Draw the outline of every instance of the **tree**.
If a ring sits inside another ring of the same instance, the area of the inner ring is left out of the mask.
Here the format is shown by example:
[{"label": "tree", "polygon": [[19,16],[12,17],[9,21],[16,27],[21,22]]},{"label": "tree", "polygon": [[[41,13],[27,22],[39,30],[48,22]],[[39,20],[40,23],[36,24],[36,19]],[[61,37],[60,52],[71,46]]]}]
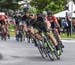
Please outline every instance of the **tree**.
[{"label": "tree", "polygon": [[[44,8],[47,4],[48,3],[47,0],[33,0],[29,3],[36,8],[36,10],[37,8],[39,12],[40,11],[44,9]],[[44,4],[43,5],[43,3],[44,3]]]},{"label": "tree", "polygon": [[72,1],[75,3],[75,0]]},{"label": "tree", "polygon": [[33,14],[34,12],[34,15],[37,11],[38,10],[34,7],[30,7],[29,10],[28,10],[30,14]]},{"label": "tree", "polygon": [[32,0],[30,3],[30,4],[38,9],[38,12],[40,12],[44,10],[49,10],[53,11],[53,13],[59,12],[60,11],[64,9],[64,6],[66,2],[65,0]]},{"label": "tree", "polygon": [[14,10],[19,8],[21,6],[17,3],[20,1],[23,1],[21,0],[4,0],[0,2],[0,6],[1,8],[12,9]]}]

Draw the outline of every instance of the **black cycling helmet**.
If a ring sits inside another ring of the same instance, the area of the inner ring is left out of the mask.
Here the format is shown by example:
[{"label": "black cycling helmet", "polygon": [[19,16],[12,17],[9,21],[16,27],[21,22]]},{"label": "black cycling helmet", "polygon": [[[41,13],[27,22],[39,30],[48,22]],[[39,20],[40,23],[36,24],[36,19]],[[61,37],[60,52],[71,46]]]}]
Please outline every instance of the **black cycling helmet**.
[{"label": "black cycling helmet", "polygon": [[52,16],[52,11],[48,11],[47,14],[48,15]]},{"label": "black cycling helmet", "polygon": [[41,17],[42,15],[42,13],[37,13],[37,17]]}]

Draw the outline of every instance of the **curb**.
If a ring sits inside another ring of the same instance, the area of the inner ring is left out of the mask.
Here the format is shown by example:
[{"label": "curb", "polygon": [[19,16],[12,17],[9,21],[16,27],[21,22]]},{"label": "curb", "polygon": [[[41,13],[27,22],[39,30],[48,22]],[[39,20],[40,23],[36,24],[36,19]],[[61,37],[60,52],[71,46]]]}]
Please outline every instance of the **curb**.
[{"label": "curb", "polygon": [[62,38],[62,40],[75,40],[74,38]]}]

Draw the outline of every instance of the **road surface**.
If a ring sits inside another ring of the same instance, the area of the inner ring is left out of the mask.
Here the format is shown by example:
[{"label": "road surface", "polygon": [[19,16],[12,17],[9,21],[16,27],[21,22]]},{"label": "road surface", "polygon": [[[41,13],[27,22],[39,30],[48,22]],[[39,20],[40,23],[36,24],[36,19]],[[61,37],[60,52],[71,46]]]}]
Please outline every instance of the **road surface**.
[{"label": "road surface", "polygon": [[53,61],[53,62],[42,58],[38,50],[34,45],[35,44],[30,44],[26,42],[28,41],[21,42],[23,43],[19,42],[19,43],[14,40],[16,39],[12,38],[10,40],[4,41],[0,40],[0,65],[74,65],[75,63],[75,41],[73,40],[63,40],[63,42],[65,46],[63,55],[62,55],[60,60],[57,60]]}]

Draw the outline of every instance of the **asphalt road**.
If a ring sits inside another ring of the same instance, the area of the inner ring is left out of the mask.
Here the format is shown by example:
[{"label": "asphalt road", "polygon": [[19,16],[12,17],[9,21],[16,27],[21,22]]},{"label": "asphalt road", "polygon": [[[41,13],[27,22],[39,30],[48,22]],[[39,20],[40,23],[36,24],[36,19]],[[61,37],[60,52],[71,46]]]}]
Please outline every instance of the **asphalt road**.
[{"label": "asphalt road", "polygon": [[64,51],[63,55],[62,55],[60,60],[57,60],[53,61],[53,62],[42,58],[38,50],[34,45],[35,44],[30,44],[26,42],[28,41],[21,42],[23,43],[19,42],[19,43],[14,40],[16,39],[12,38],[10,40],[4,41],[0,40],[0,65],[74,65],[75,63],[75,41],[73,40],[62,40],[64,45],[65,45]]}]

